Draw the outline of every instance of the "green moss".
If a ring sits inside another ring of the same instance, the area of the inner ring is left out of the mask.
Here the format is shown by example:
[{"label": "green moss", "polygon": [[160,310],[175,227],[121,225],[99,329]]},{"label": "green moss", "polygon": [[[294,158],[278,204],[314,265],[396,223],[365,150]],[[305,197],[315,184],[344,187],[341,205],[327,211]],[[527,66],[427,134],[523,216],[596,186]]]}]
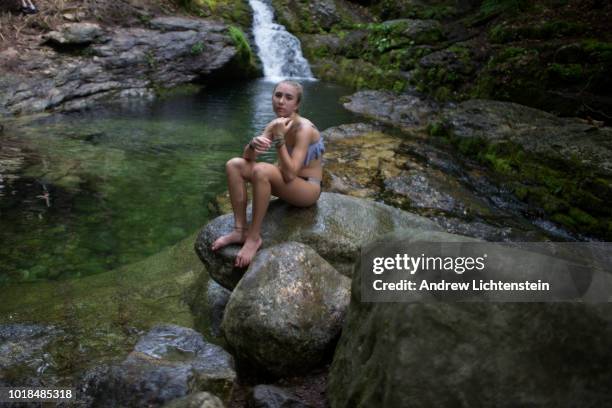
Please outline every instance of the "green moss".
[{"label": "green moss", "polygon": [[328,60],[318,65],[313,67],[316,75],[322,79],[329,79],[357,89],[374,89],[403,90],[407,86],[407,81],[397,69],[385,69],[364,61],[357,59],[337,58]]},{"label": "green moss", "polygon": [[530,39],[537,39],[546,40],[556,38],[562,38],[570,36],[580,35],[586,31],[588,27],[581,23],[568,21],[558,20],[556,21],[550,21],[531,23],[524,25],[511,25],[504,23],[496,25],[489,30],[488,34],[491,41],[495,43],[504,43],[521,40]]},{"label": "green moss", "polygon": [[612,63],[612,43],[608,42],[603,42],[598,40],[592,39],[588,39],[581,43],[582,48],[589,54],[591,60],[598,62]]},{"label": "green moss", "polygon": [[481,138],[463,138],[454,136],[442,122],[434,122],[428,126],[428,133],[433,136],[440,136],[449,142],[462,154],[477,160],[478,162],[491,169],[502,184],[510,185],[516,197],[539,209],[550,216],[552,220],[576,231],[611,238],[612,236],[607,229],[608,221],[612,215],[612,208],[606,205],[606,197],[612,196],[612,189],[610,181],[599,177],[593,177],[592,172],[583,167],[578,160],[556,163],[547,162],[524,151],[521,146],[507,140],[491,141]]},{"label": "green moss", "polygon": [[245,35],[241,29],[235,26],[229,26],[228,32],[237,50],[237,58],[239,63],[243,66],[249,70],[254,70],[256,65],[254,56],[250,46],[247,39]]},{"label": "green moss", "polygon": [[483,15],[488,16],[496,14],[500,14],[504,13],[509,14],[516,14],[527,9],[531,3],[527,0],[484,0],[481,5],[480,10]]},{"label": "green moss", "polygon": [[591,216],[587,213],[578,208],[572,207],[569,211],[569,216],[573,219],[579,224],[585,225],[589,227],[597,226],[597,220]]},{"label": "green moss", "polygon": [[446,124],[443,122],[439,121],[436,121],[429,123],[427,127],[427,131],[430,136],[437,137],[448,137],[449,135],[448,129]]},{"label": "green moss", "polygon": [[190,51],[192,55],[196,56],[202,54],[204,50],[204,44],[202,41],[198,41],[200,42],[197,42],[192,46]]},{"label": "green moss", "polygon": [[401,18],[422,19],[430,19],[445,20],[451,18],[457,14],[454,1],[444,1],[416,2],[401,0],[383,0],[374,3],[371,11],[380,16],[381,20],[389,20]]},{"label": "green moss", "polygon": [[570,228],[571,229],[575,228],[576,226],[576,222],[569,216],[565,214],[559,213],[551,215],[551,220],[555,222]]},{"label": "green moss", "polygon": [[548,71],[552,79],[557,79],[562,81],[571,83],[580,81],[585,79],[585,69],[579,64],[565,64],[553,63],[548,67]]}]

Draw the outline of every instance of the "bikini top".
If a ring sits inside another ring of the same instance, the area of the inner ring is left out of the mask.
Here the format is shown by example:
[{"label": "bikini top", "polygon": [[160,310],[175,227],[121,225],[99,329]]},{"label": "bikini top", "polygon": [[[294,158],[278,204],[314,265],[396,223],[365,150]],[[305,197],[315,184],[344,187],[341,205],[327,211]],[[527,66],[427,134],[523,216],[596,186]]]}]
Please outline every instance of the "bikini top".
[{"label": "bikini top", "polygon": [[[320,138],[315,142],[310,144],[304,161],[304,166],[307,166],[310,162],[310,161],[318,159],[322,156],[325,151],[322,135]],[[293,147],[287,146],[288,153],[291,155],[292,153]]]}]

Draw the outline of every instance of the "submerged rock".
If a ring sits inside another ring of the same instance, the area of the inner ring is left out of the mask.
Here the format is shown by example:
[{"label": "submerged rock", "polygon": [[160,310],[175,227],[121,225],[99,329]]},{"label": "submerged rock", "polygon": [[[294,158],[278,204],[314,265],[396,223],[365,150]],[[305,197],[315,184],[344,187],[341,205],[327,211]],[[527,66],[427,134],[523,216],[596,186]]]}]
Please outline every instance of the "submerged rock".
[{"label": "submerged rock", "polygon": [[[612,339],[611,308],[609,304],[531,303],[391,303],[361,302],[361,268],[357,267],[352,282],[351,304],[330,372],[329,391],[331,406],[338,407],[429,407],[433,406],[450,407],[492,406],[501,407],[527,406],[538,407],[565,406],[608,406],[612,401],[612,392],[609,387],[612,376],[612,355],[608,352]],[[440,233],[434,233],[428,240],[440,240]]]},{"label": "submerged rock", "polygon": [[[342,274],[349,276],[361,245],[378,236],[403,228],[418,228],[436,230],[441,230],[435,223],[427,219],[380,203],[359,199],[338,194],[323,192],[317,204],[307,208],[294,207],[278,199],[271,202],[262,227],[263,249],[281,242],[296,241],[309,245],[321,256],[329,262]],[[223,286],[232,289],[244,274],[244,269],[234,268],[233,264],[240,246],[234,245],[225,247],[215,253],[211,251],[210,246],[218,237],[231,231],[234,225],[233,213],[219,217],[208,223],[199,234],[195,244],[196,252],[207,268],[212,277]]]},{"label": "submerged rock", "polygon": [[350,279],[340,274],[311,248],[299,243],[289,242],[265,249],[256,257],[243,277],[233,291],[225,311],[222,327],[226,340],[236,354],[238,360],[277,375],[284,375],[306,371],[322,363],[339,335],[349,300]]},{"label": "submerged rock", "polygon": [[53,371],[57,368],[56,363],[47,351],[48,346],[61,335],[62,331],[54,327],[35,324],[5,324],[0,326],[0,386],[23,386],[27,385],[42,386],[46,383],[56,383],[56,378],[48,378],[46,371]]},{"label": "submerged rock", "polygon": [[109,406],[158,406],[196,391],[208,391],[220,396],[223,400],[228,401],[231,395],[236,376],[232,357],[220,347],[205,342],[200,334],[191,329],[172,325],[162,325],[154,328],[139,340],[132,353],[120,364],[110,367],[107,375],[96,388],[95,404]]}]

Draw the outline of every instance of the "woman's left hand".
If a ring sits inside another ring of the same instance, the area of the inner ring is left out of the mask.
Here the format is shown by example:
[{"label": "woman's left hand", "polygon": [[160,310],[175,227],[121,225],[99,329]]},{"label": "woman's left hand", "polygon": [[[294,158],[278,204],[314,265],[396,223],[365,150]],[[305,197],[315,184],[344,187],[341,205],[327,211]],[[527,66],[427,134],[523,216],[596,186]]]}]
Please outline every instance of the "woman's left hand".
[{"label": "woman's left hand", "polygon": [[271,129],[273,137],[274,138],[280,137],[284,137],[291,127],[293,123],[292,118],[277,118],[271,122]]}]

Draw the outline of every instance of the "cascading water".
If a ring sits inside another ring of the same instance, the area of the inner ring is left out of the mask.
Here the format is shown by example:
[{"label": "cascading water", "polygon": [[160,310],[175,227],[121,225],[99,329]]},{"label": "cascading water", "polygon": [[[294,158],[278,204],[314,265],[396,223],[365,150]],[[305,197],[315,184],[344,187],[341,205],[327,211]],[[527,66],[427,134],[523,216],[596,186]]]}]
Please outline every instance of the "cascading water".
[{"label": "cascading water", "polygon": [[265,79],[276,81],[286,78],[314,79],[307,60],[303,57],[299,40],[286,30],[284,26],[275,23],[273,19],[273,10],[268,0],[249,0],[249,3],[254,12],[253,23],[254,38],[258,49],[258,53],[263,65]]}]

